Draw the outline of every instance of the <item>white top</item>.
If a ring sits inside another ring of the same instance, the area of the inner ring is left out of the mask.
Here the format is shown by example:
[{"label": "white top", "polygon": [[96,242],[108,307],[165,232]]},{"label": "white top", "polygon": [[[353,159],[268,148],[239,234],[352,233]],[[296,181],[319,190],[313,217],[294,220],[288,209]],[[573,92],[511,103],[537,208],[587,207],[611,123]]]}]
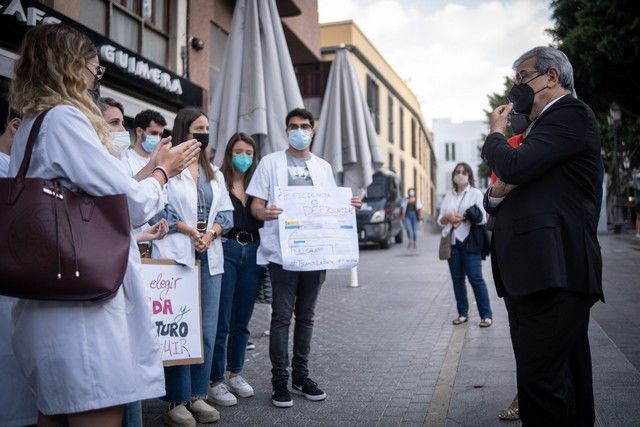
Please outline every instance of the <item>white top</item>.
[{"label": "white top", "polygon": [[[36,424],[38,415],[33,395],[19,367],[11,345],[11,311],[17,299],[0,295],[0,408],[3,408],[3,414],[0,418],[0,427],[11,426],[19,426]],[[0,152],[0,177],[7,177],[10,156]]]},{"label": "white top", "polygon": [[[182,220],[192,227],[196,227],[197,219],[197,185],[188,169],[184,169],[178,176],[171,178],[167,186],[167,201]],[[174,232],[166,235],[163,239],[153,241],[152,258],[173,259],[177,262],[191,267],[195,266],[195,246],[190,236],[179,232]],[[213,194],[213,200],[209,212],[207,224],[212,225],[218,212],[234,209],[226,186],[223,174],[214,166],[216,179],[210,181]],[[207,252],[210,275],[222,274],[224,270],[224,260],[221,239],[217,237],[210,246]]]},{"label": "white top", "polygon": [[143,167],[147,165],[151,158],[146,158],[140,155],[131,148],[129,148],[122,153],[122,159],[128,167],[131,176],[136,175]]},{"label": "white top", "polygon": [[6,154],[2,152],[0,152],[0,177],[6,177],[8,172],[10,157]]},{"label": "white top", "polygon": [[456,239],[462,242],[466,239],[470,231],[471,223],[465,220],[455,230],[450,223],[446,224],[441,223],[443,216],[448,213],[458,213],[462,215],[470,207],[474,205],[478,206],[482,213],[483,217],[481,224],[486,223],[487,215],[483,206],[483,193],[477,188],[467,185],[467,187],[461,194],[457,194],[453,189],[446,193],[445,197],[441,205],[440,212],[437,220],[438,224],[444,227],[442,231],[442,237],[450,233],[452,243],[456,244]]},{"label": "white top", "polygon": [[[144,294],[140,271],[140,259],[133,233],[131,235],[129,257],[123,285],[113,298],[95,302],[64,302],[19,300],[13,311],[13,348],[19,364],[31,388],[35,392],[37,408],[46,415],[79,412],[118,405],[134,401],[158,397],[165,394],[163,368],[160,348],[154,335],[147,299]],[[143,223],[163,208],[161,186],[155,179],[149,178],[139,182],[131,178],[123,163],[110,154],[100,142],[88,119],[77,108],[70,106],[57,106],[46,115],[36,142],[27,176],[49,179],[57,179],[68,188],[79,189],[96,196],[122,194],[127,195],[131,223]],[[25,117],[14,139],[9,176],[15,176],[19,167],[34,117]]]},{"label": "white top", "polygon": [[[288,187],[288,175],[286,149],[266,155],[259,163],[246,191],[251,196],[266,200],[269,204],[273,204],[274,196],[274,190],[275,186]],[[270,262],[283,264],[279,238],[278,220],[264,221],[264,226],[259,231],[261,239],[257,254],[257,263],[264,266]],[[305,161],[315,187],[335,187],[336,185],[332,169],[329,163],[311,153],[310,158]]]},{"label": "white top", "polygon": [[[408,205],[409,201],[408,198],[403,198],[401,201],[401,207],[403,215],[407,214],[406,213],[406,209]],[[416,206],[416,210],[420,210],[424,207],[423,206],[420,200],[416,198],[415,204]]]}]

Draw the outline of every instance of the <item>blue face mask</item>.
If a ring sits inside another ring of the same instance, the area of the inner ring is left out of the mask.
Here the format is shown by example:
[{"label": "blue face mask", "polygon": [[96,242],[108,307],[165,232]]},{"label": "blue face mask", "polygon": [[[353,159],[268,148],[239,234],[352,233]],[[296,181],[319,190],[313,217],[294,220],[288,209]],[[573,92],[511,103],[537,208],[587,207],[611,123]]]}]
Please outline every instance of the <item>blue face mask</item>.
[{"label": "blue face mask", "polygon": [[297,150],[302,151],[306,149],[310,146],[312,138],[312,133],[301,129],[296,129],[288,132],[288,140],[291,146],[292,147]]},{"label": "blue face mask", "polygon": [[142,147],[146,153],[152,153],[160,141],[160,136],[158,135],[145,135],[145,137],[143,141],[142,142]]},{"label": "blue face mask", "polygon": [[234,155],[232,159],[232,164],[235,169],[241,173],[245,173],[251,166],[253,161],[253,157],[245,154],[240,154],[238,155]]}]

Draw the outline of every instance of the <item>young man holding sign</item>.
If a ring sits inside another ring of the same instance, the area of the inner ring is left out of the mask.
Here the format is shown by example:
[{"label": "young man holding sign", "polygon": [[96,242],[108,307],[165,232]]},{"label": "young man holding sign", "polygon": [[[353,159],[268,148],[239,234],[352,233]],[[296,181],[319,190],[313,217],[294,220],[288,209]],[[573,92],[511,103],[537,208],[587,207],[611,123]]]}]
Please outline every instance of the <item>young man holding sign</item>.
[{"label": "young man holding sign", "polygon": [[[275,187],[298,186],[336,187],[333,171],[329,163],[309,152],[314,133],[314,118],[308,110],[298,108],[289,112],[286,118],[286,129],[289,145],[288,149],[270,154],[263,158],[257,168],[246,192],[254,197],[251,207],[253,215],[264,222],[264,227],[260,230],[261,240],[257,255],[258,264],[268,264],[272,283],[273,295],[269,353],[272,365],[273,404],[277,407],[290,408],[293,404],[287,384],[289,373],[288,337],[292,314],[296,313],[292,365],[292,391],[314,401],[326,399],[326,395],[309,376],[308,361],[314,318],[314,310],[319,292],[325,277],[325,270],[307,271],[293,271],[284,269],[279,237],[278,217],[284,211],[273,204]],[[361,205],[360,197],[352,197],[351,204],[358,209]]]}]

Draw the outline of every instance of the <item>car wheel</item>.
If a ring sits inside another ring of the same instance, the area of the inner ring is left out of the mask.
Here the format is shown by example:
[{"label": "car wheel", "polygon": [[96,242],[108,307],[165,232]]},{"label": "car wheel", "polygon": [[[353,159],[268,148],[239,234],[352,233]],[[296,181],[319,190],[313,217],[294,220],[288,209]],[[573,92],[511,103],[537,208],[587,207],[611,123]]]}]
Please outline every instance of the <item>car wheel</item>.
[{"label": "car wheel", "polygon": [[395,237],[395,243],[400,244],[402,244],[404,240],[404,231],[401,227],[399,232]]},{"label": "car wheel", "polygon": [[391,234],[391,228],[390,224],[387,224],[387,232],[386,232],[384,240],[380,243],[380,247],[383,249],[388,249],[391,247],[392,243],[393,236]]}]

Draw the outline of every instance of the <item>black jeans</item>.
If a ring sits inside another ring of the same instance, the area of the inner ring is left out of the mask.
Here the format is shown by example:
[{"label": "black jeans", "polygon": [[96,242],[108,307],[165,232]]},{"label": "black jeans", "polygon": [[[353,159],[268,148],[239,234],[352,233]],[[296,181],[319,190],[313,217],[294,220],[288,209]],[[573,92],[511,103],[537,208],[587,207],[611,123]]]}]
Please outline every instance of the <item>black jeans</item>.
[{"label": "black jeans", "polygon": [[289,365],[288,347],[289,327],[291,322],[292,314],[295,313],[295,319],[292,367],[292,376],[294,380],[300,380],[308,377],[308,359],[314,321],[314,310],[321,286],[325,279],[325,270],[318,271],[302,272],[284,270],[280,264],[270,263],[269,270],[271,278],[273,294],[269,353],[272,366],[272,382],[287,381],[289,376],[287,369]]},{"label": "black jeans", "polygon": [[592,369],[588,335],[588,328],[590,309],[596,299],[592,296],[555,289],[551,289],[520,297],[509,296],[504,298],[508,309],[510,332],[516,360],[519,409],[523,426],[593,426],[595,419],[592,380]]}]

